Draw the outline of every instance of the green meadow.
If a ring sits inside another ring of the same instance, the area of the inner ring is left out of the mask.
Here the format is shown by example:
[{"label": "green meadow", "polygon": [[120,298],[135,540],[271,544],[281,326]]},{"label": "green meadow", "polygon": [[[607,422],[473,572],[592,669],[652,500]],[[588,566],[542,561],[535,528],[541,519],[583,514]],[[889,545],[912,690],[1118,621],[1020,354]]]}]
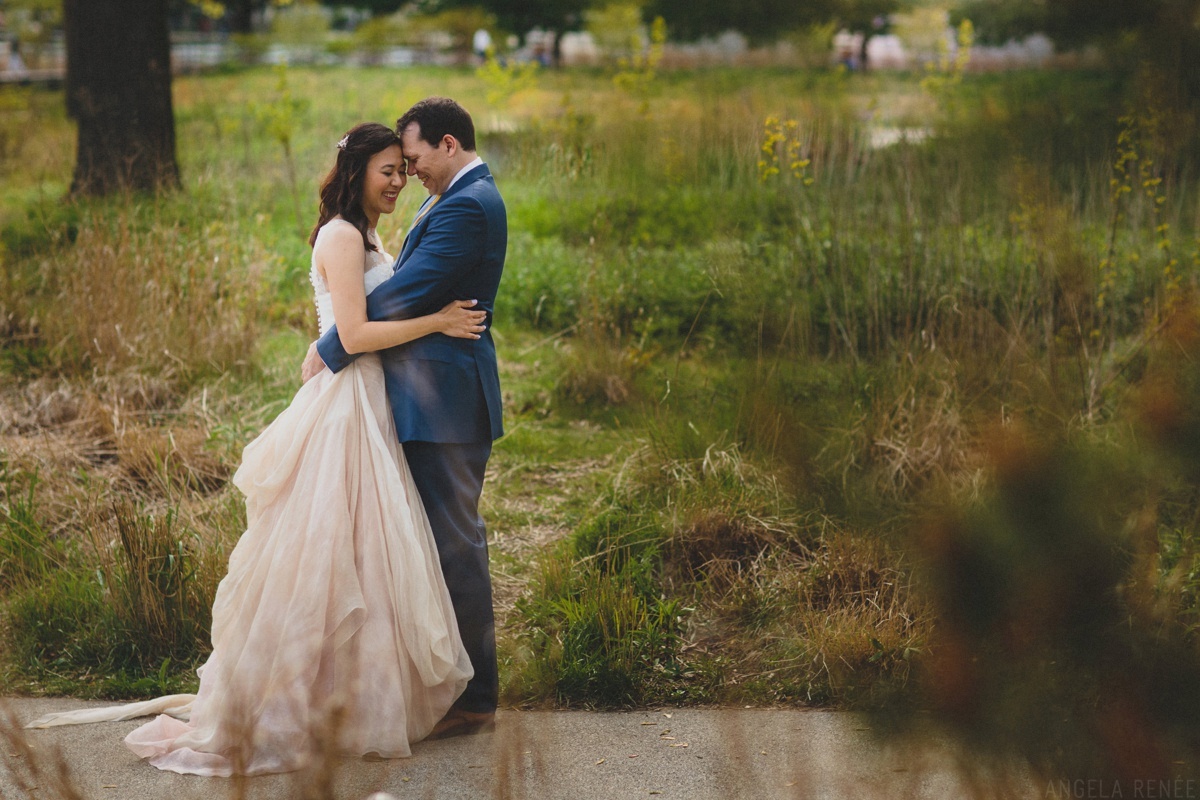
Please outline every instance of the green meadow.
[{"label": "green meadow", "polygon": [[[174,92],[182,192],[96,201],[68,197],[75,137],[59,92],[6,88],[0,96],[0,335],[0,608],[4,691],[133,698],[188,687],[207,651],[208,607],[245,516],[231,478],[241,450],[290,400],[315,322],[307,274],[317,186],[344,131],[359,120],[390,121],[427,94],[453,95],[471,110],[510,216],[509,253],[494,324],[505,395],[507,435],[497,443],[485,488],[506,703],[603,708],[692,703],[791,704],[872,709],[908,697],[950,709],[978,689],[973,713],[1069,702],[1105,683],[1103,658],[1066,692],[1050,675],[1048,695],[1012,689],[1050,663],[1084,663],[1099,650],[1148,646],[1120,638],[1124,619],[1170,643],[1175,665],[1194,663],[1200,589],[1194,473],[1200,429],[1196,279],[1200,265],[1199,152],[1195,117],[1153,80],[1082,71],[960,74],[951,69],[926,75],[754,69],[664,72],[546,71],[306,68],[241,70],[176,78]],[[381,232],[394,253],[423,192],[411,184]],[[1099,638],[1078,642],[1061,632],[1091,625]]]}]

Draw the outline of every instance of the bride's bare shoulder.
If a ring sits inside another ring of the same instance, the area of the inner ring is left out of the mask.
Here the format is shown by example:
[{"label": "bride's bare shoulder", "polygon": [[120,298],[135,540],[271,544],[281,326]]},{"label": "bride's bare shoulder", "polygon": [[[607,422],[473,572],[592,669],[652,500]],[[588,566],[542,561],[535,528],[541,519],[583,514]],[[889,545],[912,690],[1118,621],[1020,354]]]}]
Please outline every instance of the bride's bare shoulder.
[{"label": "bride's bare shoulder", "polygon": [[326,222],[318,231],[314,247],[326,242],[333,241],[338,242],[351,239],[357,239],[361,244],[362,236],[357,227],[348,221],[338,217],[334,217]]},{"label": "bride's bare shoulder", "polygon": [[355,266],[361,272],[364,256],[362,235],[354,225],[338,217],[326,223],[319,231],[313,247],[313,259],[318,272],[328,280],[330,269]]}]

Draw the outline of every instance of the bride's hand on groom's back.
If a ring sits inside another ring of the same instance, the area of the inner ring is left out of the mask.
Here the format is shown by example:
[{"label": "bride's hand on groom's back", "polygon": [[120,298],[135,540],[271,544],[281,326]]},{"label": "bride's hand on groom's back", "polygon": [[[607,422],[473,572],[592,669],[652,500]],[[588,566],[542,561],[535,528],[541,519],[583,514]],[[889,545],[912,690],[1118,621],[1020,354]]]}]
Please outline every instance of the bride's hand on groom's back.
[{"label": "bride's hand on groom's back", "polygon": [[437,313],[440,333],[457,338],[478,339],[485,329],[486,312],[481,310],[471,310],[477,304],[477,300],[456,300],[448,304]]}]

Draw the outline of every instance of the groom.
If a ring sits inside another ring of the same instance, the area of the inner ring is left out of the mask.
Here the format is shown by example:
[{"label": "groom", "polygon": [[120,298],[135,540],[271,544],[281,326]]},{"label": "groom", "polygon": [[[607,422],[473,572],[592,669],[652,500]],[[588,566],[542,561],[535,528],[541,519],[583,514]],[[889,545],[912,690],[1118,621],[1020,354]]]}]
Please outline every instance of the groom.
[{"label": "groom", "polygon": [[[490,730],[499,698],[493,609],[485,525],[477,509],[492,441],[502,435],[501,402],[496,355],[489,325],[506,255],[507,227],[505,206],[487,166],[477,157],[473,121],[465,109],[449,98],[432,97],[415,104],[396,122],[408,175],[418,177],[430,195],[420,209],[394,267],[394,275],[367,297],[367,317],[372,320],[406,319],[436,312],[454,299],[474,299],[488,315],[480,340],[457,339],[436,333],[381,352],[388,395],[399,438],[430,522],[461,634],[475,674],[455,706],[434,729],[431,739]],[[311,347],[303,367],[305,381],[324,366],[339,372],[356,357],[345,352],[334,327]]]}]

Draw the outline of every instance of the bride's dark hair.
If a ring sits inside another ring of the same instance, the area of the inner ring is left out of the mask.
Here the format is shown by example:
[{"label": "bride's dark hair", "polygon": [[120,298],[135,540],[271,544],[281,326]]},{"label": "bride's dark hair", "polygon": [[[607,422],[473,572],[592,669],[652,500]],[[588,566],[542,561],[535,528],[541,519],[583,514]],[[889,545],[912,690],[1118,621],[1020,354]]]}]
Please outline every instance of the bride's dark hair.
[{"label": "bride's dark hair", "polygon": [[309,245],[313,246],[320,228],[335,216],[339,215],[358,229],[362,236],[365,249],[369,251],[377,250],[368,237],[368,221],[362,209],[363,182],[367,164],[374,155],[392,145],[398,145],[400,141],[393,128],[377,123],[369,122],[357,125],[348,131],[337,146],[338,150],[335,163],[323,181],[319,192],[320,200],[318,220],[309,237]]}]

